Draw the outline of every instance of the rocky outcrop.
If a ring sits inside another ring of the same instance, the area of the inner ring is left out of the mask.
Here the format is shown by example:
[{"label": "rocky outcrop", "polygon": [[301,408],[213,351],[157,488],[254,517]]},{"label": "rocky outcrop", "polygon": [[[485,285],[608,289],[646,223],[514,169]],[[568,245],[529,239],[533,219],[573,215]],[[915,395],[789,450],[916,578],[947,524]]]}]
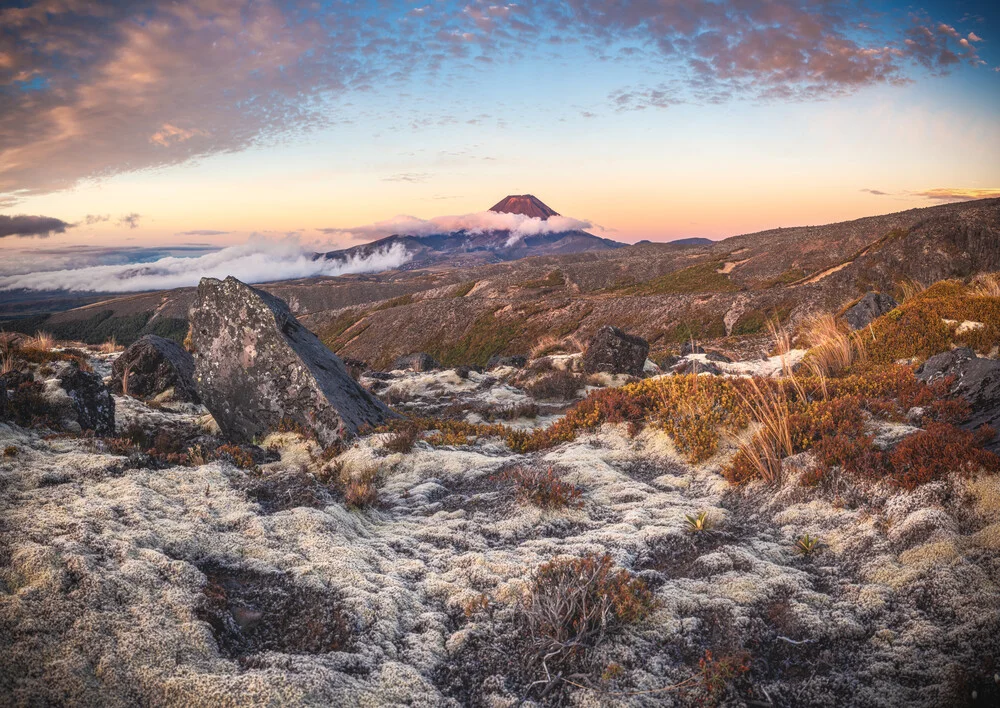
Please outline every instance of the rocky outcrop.
[{"label": "rocky outcrop", "polygon": [[112,378],[110,386],[113,393],[122,394],[127,371],[127,394],[142,399],[152,398],[172,390],[172,399],[195,403],[199,401],[193,378],[195,366],[193,356],[174,341],[155,335],[145,335],[126,349],[115,361],[112,367]]},{"label": "rocky outcrop", "polygon": [[425,372],[440,369],[442,365],[433,357],[423,352],[419,352],[399,357],[393,364],[391,369],[418,372]]},{"label": "rocky outcrop", "polygon": [[[1000,431],[1000,361],[977,357],[973,349],[962,347],[929,358],[920,368],[917,373],[918,378],[929,383],[945,379],[952,379],[949,390],[952,395],[960,396],[968,402],[971,408],[971,415],[961,426],[972,430],[982,425],[988,425]],[[1000,445],[1000,440],[994,439],[988,447],[995,451]]]},{"label": "rocky outcrop", "polygon": [[352,379],[340,359],[324,346],[315,335],[299,323],[282,300],[229,277],[223,281],[203,277],[198,287],[196,302],[190,312],[196,369],[195,383],[202,402],[212,414],[224,435],[233,441],[251,441],[289,423],[312,431],[325,446],[355,435],[365,426],[377,426],[396,415]]},{"label": "rocky outcrop", "polygon": [[649,349],[649,342],[639,337],[630,335],[615,327],[605,326],[598,331],[589,344],[583,358],[584,371],[591,373],[604,372],[618,374],[628,374],[641,377]]},{"label": "rocky outcrop", "polygon": [[891,296],[878,292],[869,292],[856,303],[844,312],[844,318],[852,329],[857,330],[868,326],[872,321],[896,308],[898,304]]}]

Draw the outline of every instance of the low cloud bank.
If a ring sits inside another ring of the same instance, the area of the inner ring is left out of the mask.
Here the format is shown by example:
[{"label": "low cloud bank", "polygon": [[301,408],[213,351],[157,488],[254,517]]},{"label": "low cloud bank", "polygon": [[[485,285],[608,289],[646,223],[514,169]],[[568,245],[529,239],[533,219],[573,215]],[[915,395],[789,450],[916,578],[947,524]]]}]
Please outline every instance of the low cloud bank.
[{"label": "low cloud bank", "polygon": [[0,277],[0,291],[23,289],[116,292],[133,292],[195,286],[202,277],[224,278],[231,275],[245,282],[253,283],[319,276],[333,276],[350,273],[373,272],[395,268],[409,261],[412,257],[401,244],[379,249],[369,255],[336,260],[313,259],[313,252],[303,249],[296,239],[276,240],[253,238],[245,244],[190,258],[169,256],[148,263],[120,265],[106,265],[38,272]]},{"label": "low cloud bank", "polygon": [[510,244],[528,236],[587,229],[594,227],[590,222],[563,216],[553,216],[545,220],[518,214],[485,211],[470,214],[438,217],[426,220],[404,215],[367,225],[349,228],[329,228],[319,229],[325,234],[357,240],[373,240],[393,235],[424,236],[462,231],[475,234],[491,231],[510,231]]}]

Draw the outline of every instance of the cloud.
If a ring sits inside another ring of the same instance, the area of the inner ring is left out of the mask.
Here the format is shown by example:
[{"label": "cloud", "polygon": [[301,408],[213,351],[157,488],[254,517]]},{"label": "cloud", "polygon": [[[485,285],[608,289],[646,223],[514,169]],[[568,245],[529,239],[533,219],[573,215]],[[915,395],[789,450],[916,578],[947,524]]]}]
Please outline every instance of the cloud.
[{"label": "cloud", "polygon": [[859,191],[863,192],[878,196],[887,196],[890,194],[881,190],[866,188],[864,188]]},{"label": "cloud", "polygon": [[0,215],[0,237],[13,236],[37,236],[46,237],[54,233],[63,233],[73,225],[54,217],[21,215],[13,216]]},{"label": "cloud", "polygon": [[138,228],[141,215],[135,212],[123,215],[119,219],[117,223],[118,227],[126,227],[130,229]]},{"label": "cloud", "polygon": [[381,181],[390,181],[415,183],[427,181],[432,176],[427,173],[400,173],[391,176],[383,177]]},{"label": "cloud", "polygon": [[203,277],[224,278],[231,275],[245,282],[254,283],[320,276],[334,276],[349,273],[372,272],[395,268],[407,262],[412,257],[401,244],[379,249],[372,254],[337,260],[315,259],[315,254],[302,248],[296,239],[273,240],[259,237],[240,245],[189,258],[169,256],[147,263],[93,266],[80,268],[38,272],[0,277],[0,291],[23,289],[110,292],[135,292],[193,286]]},{"label": "cloud", "polygon": [[202,230],[192,230],[179,232],[175,235],[182,236],[210,236],[223,235],[231,232],[228,231],[204,229]]},{"label": "cloud", "polygon": [[[913,63],[944,73],[964,63],[978,65],[978,34],[958,35],[955,25],[921,16],[907,25],[899,16],[874,13],[863,0],[585,0],[508,3],[484,0],[416,5],[404,0],[363,3],[352,0],[257,0],[248,3],[223,0],[118,0],[25,0],[0,7],[0,204],[131,171],[182,164],[203,157],[276,142],[357,117],[347,101],[337,102],[351,92],[380,92],[389,97],[418,78],[432,96],[452,90],[454,78],[479,66],[526,59],[550,61],[560,43],[592,47],[598,60],[612,50],[654,80],[611,96],[621,109],[671,106],[679,100],[722,101],[736,96],[772,100],[811,99],[843,94],[876,84],[911,82]],[[858,30],[859,23],[885,30]]]},{"label": "cloud", "polygon": [[1000,197],[1000,189],[972,188],[938,188],[917,192],[911,192],[913,196],[923,197],[931,200],[947,202],[955,202]]},{"label": "cloud", "polygon": [[84,224],[88,226],[94,225],[98,223],[106,222],[110,220],[110,215],[91,215],[87,214],[84,219]]},{"label": "cloud", "polygon": [[558,215],[544,220],[523,215],[485,211],[461,215],[435,217],[427,220],[405,215],[367,225],[348,228],[321,228],[322,233],[333,236],[368,241],[393,235],[416,236],[420,237],[462,231],[477,234],[490,231],[510,232],[510,237],[514,242],[525,237],[549,233],[556,233],[593,228],[591,222]]}]

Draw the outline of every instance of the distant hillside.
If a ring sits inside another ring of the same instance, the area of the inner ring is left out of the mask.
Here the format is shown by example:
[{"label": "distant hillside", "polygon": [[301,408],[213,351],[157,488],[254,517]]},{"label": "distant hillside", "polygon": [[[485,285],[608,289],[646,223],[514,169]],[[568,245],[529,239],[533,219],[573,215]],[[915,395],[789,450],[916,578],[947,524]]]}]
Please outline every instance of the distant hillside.
[{"label": "distant hillside", "polygon": [[[379,367],[401,354],[425,350],[449,363],[482,363],[490,354],[524,352],[544,337],[587,339],[600,325],[615,324],[649,339],[655,352],[669,351],[691,337],[734,351],[753,351],[764,344],[767,317],[796,321],[818,310],[835,310],[870,289],[898,293],[900,281],[911,280],[926,284],[946,278],[965,278],[979,272],[1000,270],[1000,198],[910,210],[836,224],[777,229],[704,244],[649,243],[584,252],[548,254],[509,261],[428,261],[409,270],[272,283],[258,286],[288,301],[295,313],[335,351]],[[158,329],[179,336],[193,295],[192,289],[129,295],[32,320],[29,325],[58,335],[91,331],[92,337],[105,336],[119,326],[130,332]],[[426,249],[437,242],[433,238],[421,242]],[[0,327],[20,329],[15,321]]]},{"label": "distant hillside", "polygon": [[714,244],[715,242],[710,239],[698,237],[692,237],[688,238],[677,239],[667,242],[674,245],[691,246],[705,246]]}]

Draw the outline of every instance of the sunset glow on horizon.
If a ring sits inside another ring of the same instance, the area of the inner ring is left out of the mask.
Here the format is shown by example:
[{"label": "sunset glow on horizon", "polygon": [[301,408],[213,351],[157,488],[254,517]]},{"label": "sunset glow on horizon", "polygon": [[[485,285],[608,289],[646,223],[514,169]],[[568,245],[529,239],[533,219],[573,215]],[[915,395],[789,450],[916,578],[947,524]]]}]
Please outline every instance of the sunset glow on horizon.
[{"label": "sunset glow on horizon", "polygon": [[532,193],[565,216],[589,222],[591,233],[625,242],[695,237],[719,238],[782,226],[827,223],[970,198],[1000,196],[1000,62],[995,7],[986,2],[864,5],[852,2],[736,2],[615,3],[590,0],[497,5],[489,3],[254,3],[217,2],[52,5],[45,13],[36,2],[0,11],[0,217],[40,216],[64,223],[43,241],[11,227],[0,247],[25,273],[31,253],[64,247],[234,245],[254,236],[298,239],[306,247],[338,248],[359,243],[338,233],[402,215],[423,219],[480,212],[507,194]]}]

